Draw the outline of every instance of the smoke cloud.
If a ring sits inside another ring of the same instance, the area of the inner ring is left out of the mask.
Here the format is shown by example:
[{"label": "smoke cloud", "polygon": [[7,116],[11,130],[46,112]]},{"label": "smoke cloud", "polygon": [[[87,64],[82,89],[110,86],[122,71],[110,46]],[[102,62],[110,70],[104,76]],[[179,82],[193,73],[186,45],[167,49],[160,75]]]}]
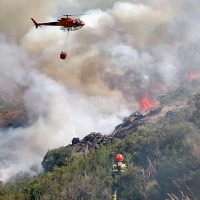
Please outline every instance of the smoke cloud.
[{"label": "smoke cloud", "polygon": [[[40,163],[47,150],[67,145],[75,135],[81,138],[93,131],[105,134],[111,133],[115,126],[119,124],[123,118],[132,112],[139,109],[139,100],[144,93],[148,93],[150,98],[154,99],[163,92],[176,87],[183,80],[188,78],[191,71],[200,73],[199,67],[200,59],[198,55],[200,50],[199,19],[200,15],[198,2],[194,0],[190,1],[176,0],[172,2],[166,0],[161,2],[156,0],[124,1],[117,2],[111,0],[104,2],[100,1],[90,2],[64,0],[52,1],[23,1],[19,2],[3,0],[0,17],[1,21],[0,32],[0,91],[5,92],[13,97],[20,97],[27,110],[31,126],[0,131],[0,180],[6,181],[19,171],[29,171],[31,165]],[[67,33],[62,31],[57,27],[44,27],[36,30],[30,18],[34,17],[37,22],[56,20],[56,15],[63,14],[75,14],[83,13],[88,14],[80,17],[86,24],[82,29],[70,33],[66,41]],[[64,61],[59,59],[59,52],[66,49],[68,56]]]}]

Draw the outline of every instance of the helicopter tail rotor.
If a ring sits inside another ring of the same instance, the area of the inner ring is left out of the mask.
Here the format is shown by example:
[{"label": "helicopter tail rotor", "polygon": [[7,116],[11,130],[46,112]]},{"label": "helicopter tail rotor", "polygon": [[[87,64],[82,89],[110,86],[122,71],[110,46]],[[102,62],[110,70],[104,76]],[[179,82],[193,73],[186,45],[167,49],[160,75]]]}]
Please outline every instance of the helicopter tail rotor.
[{"label": "helicopter tail rotor", "polygon": [[40,27],[40,26],[32,17],[31,19],[33,22],[36,28]]}]

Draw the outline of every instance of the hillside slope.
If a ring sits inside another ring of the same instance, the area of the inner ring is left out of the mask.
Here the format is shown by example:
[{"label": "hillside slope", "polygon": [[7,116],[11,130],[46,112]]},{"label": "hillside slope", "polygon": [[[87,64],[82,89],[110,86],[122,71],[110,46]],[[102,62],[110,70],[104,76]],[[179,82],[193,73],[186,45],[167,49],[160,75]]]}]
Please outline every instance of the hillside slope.
[{"label": "hillside slope", "polygon": [[[200,110],[200,95],[193,96],[194,91],[194,87],[187,93],[188,83],[186,88],[183,87],[176,90],[168,96],[161,98],[160,106],[151,110],[147,113],[138,115],[134,113],[126,118],[121,124],[116,127],[111,135],[105,136],[99,133],[92,133],[86,136],[82,139],[75,138],[70,145],[49,151],[47,153],[44,158],[43,163],[46,173],[42,174],[37,177],[31,177],[26,173],[19,174],[9,182],[2,187],[0,191],[0,199],[85,199],[89,200],[98,199],[111,199],[111,188],[114,183],[118,188],[118,195],[119,199],[136,199],[140,200],[151,199],[157,200],[166,199],[200,199],[199,188],[200,144],[200,132],[199,128]],[[125,162],[127,166],[126,172],[113,181],[111,174],[111,170],[115,155],[120,152],[125,156]],[[177,95],[180,91],[184,91],[184,95]]]}]

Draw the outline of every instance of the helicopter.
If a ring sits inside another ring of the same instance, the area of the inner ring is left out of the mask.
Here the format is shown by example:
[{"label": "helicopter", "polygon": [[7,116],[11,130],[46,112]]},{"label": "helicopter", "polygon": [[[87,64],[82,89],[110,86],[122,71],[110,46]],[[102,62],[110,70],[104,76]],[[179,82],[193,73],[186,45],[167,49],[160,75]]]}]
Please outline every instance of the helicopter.
[{"label": "helicopter", "polygon": [[[61,15],[64,16],[59,19],[59,20],[51,22],[44,22],[40,23],[36,22],[32,17],[31,19],[33,22],[36,28],[43,26],[60,26],[60,29],[64,31],[68,31],[67,38],[68,38],[69,31],[74,31],[78,30],[84,26],[85,24],[86,23],[82,21],[78,18],[72,18],[68,16],[75,16],[77,15],[72,15],[66,14],[68,15]],[[66,51],[62,51],[60,54],[60,59],[65,60],[67,56],[67,52]]]},{"label": "helicopter", "polygon": [[36,22],[32,17],[31,19],[33,22],[36,28],[43,26],[60,26],[60,29],[64,31],[69,31],[67,32],[72,31],[79,30],[81,28],[85,25],[85,22],[82,21],[78,18],[72,18],[68,16],[74,16],[76,15],[72,15],[66,14],[68,15],[62,15],[65,17],[62,17],[58,20],[54,22],[44,22],[40,23]]}]

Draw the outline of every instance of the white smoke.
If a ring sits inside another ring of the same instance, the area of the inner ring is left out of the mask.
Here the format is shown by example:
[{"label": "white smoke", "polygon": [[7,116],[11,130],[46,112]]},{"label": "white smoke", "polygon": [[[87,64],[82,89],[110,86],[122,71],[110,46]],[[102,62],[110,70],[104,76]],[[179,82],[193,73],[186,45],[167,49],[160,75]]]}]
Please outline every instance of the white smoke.
[{"label": "white smoke", "polygon": [[[2,4],[0,17],[2,25],[0,29],[0,90],[14,97],[20,97],[27,108],[31,126],[27,127],[6,130],[0,132],[0,180],[6,181],[14,174],[22,170],[29,170],[31,165],[40,163],[47,150],[69,144],[75,135],[81,138],[93,131],[108,134],[121,122],[122,118],[139,108],[138,101],[142,93],[147,91],[155,97],[167,89],[175,88],[183,79],[189,78],[189,71],[200,72],[199,67],[200,60],[198,55],[200,50],[199,19],[200,15],[198,1],[176,0],[172,2],[168,1],[146,0],[133,0],[129,2],[122,1],[118,2],[111,0],[105,2],[101,1],[89,2],[83,1],[60,0],[56,1],[35,1],[31,5],[24,1],[24,5],[20,7],[17,2],[13,1],[12,9],[20,10],[18,17],[13,21],[12,11],[6,0]],[[67,43],[68,58],[64,61],[59,59],[59,54],[65,47],[66,33],[61,32],[58,27],[46,27],[36,30],[30,18],[34,17],[39,22],[56,20],[54,14],[79,14],[74,12],[87,13],[92,15],[82,15],[81,18],[86,24],[83,28],[70,34]],[[8,9],[7,15],[2,11]]]},{"label": "white smoke", "polygon": [[[0,63],[1,69],[0,90],[13,96],[21,94],[24,104],[28,110],[31,126],[20,128],[10,128],[0,132],[0,149],[1,153],[0,160],[0,180],[6,181],[13,175],[20,171],[29,171],[30,166],[34,164],[40,164],[44,155],[48,149],[55,148],[69,144],[75,133],[79,137],[83,137],[91,132],[95,131],[107,134],[112,132],[114,126],[121,122],[121,118],[129,113],[128,109],[124,106],[116,99],[98,96],[94,97],[85,95],[85,94],[67,89],[63,84],[56,81],[35,69],[41,58],[37,61],[27,55],[27,53],[15,44],[9,44],[6,40],[2,35],[0,42]],[[32,117],[36,119],[31,121]]]}]

